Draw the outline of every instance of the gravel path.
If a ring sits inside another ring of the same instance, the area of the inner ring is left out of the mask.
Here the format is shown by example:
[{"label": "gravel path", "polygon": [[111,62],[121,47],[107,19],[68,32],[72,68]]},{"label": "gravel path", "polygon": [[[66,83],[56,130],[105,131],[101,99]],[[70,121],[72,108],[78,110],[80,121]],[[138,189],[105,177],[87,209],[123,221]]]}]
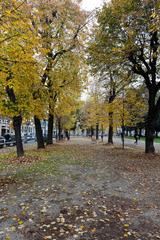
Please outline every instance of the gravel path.
[{"label": "gravel path", "polygon": [[[160,239],[160,165],[159,156],[145,156],[142,152],[137,149],[128,149],[124,151],[118,147],[115,147],[92,143],[87,139],[75,139],[70,142],[61,143],[49,148],[46,151],[48,169],[44,172],[42,167],[38,172],[36,168],[31,165],[30,168],[35,171],[26,171],[22,175],[23,167],[15,168],[18,173],[18,177],[13,176],[5,178],[3,173],[3,179],[1,179],[0,204],[0,240],[39,240],[43,239],[62,240],[118,240],[122,239],[153,240]],[[40,153],[34,150],[36,154]]]}]

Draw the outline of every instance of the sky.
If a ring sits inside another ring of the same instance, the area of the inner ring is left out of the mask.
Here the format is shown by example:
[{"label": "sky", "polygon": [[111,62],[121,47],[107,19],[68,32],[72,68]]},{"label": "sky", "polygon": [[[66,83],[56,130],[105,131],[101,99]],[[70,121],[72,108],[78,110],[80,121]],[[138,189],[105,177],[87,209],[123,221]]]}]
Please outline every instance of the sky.
[{"label": "sky", "polygon": [[[83,0],[82,3],[82,8],[88,11],[90,11],[94,10],[94,9],[99,7],[103,4],[104,0]],[[85,101],[86,101],[88,96],[87,91],[84,91],[82,94],[81,99]]]},{"label": "sky", "polygon": [[88,11],[94,10],[95,8],[100,7],[103,2],[103,0],[83,0],[82,3],[82,8]]}]

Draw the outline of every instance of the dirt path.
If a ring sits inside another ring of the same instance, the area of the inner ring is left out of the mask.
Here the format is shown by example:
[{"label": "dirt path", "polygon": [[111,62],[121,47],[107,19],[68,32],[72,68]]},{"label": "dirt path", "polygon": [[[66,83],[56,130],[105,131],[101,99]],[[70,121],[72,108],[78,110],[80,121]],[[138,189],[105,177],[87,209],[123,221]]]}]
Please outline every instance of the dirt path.
[{"label": "dirt path", "polygon": [[71,142],[56,145],[42,153],[35,150],[29,153],[35,155],[41,155],[45,160],[26,166],[17,165],[11,170],[12,175],[4,178],[4,172],[1,180],[0,203],[0,240],[39,240],[43,239],[62,240],[118,240],[122,239],[153,240],[160,239],[160,161],[159,156],[155,156],[145,157],[143,153],[136,150],[128,150],[124,151],[119,148],[115,148],[92,143],[86,139],[75,139]]}]

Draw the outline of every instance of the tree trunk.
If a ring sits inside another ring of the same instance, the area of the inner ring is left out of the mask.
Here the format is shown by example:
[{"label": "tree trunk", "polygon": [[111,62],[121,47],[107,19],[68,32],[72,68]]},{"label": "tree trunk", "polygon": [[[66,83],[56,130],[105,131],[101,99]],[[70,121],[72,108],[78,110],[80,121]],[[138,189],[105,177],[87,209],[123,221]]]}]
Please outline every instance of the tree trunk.
[{"label": "tree trunk", "polygon": [[140,128],[139,131],[139,141],[141,139],[142,135],[142,128]]},{"label": "tree trunk", "polygon": [[36,131],[37,143],[37,148],[40,149],[44,149],[45,147],[43,135],[41,124],[41,123],[40,119],[35,116],[34,117],[35,127]]},{"label": "tree trunk", "polygon": [[125,144],[124,140],[125,130],[123,125],[122,127],[121,137],[122,143],[122,148],[124,149],[125,148]]},{"label": "tree trunk", "polygon": [[[110,93],[108,101],[109,105],[112,104],[116,96],[116,92],[115,85],[113,77],[113,74],[110,70]],[[108,138],[108,142],[109,144],[113,144],[113,112],[110,108],[108,115],[109,115],[109,127]]]},{"label": "tree trunk", "polygon": [[145,144],[145,152],[148,153],[155,153],[154,141],[154,137],[155,131],[153,126],[151,125],[153,124],[148,122],[146,125],[146,129]]},{"label": "tree trunk", "polygon": [[70,134],[68,130],[66,130],[65,133],[65,135],[68,141],[70,140]]},{"label": "tree trunk", "polygon": [[55,132],[56,136],[56,142],[58,138],[58,137],[57,124],[56,125],[56,134]]},{"label": "tree trunk", "polygon": [[94,135],[94,130],[92,126],[91,129],[91,139]]},{"label": "tree trunk", "polygon": [[135,135],[138,135],[138,130],[136,126],[135,129]]},{"label": "tree trunk", "polygon": [[100,139],[99,138],[99,124],[97,122],[96,127],[96,140]]},{"label": "tree trunk", "polygon": [[48,123],[48,130],[47,141],[47,145],[49,145],[53,144],[53,125],[54,119],[53,114],[49,114]]},{"label": "tree trunk", "polygon": [[58,140],[60,141],[62,139],[62,135],[61,122],[61,118],[56,119],[58,120]]},{"label": "tree trunk", "polygon": [[103,124],[102,126],[101,139],[103,143],[104,133]]},{"label": "tree trunk", "polygon": [[149,107],[147,119],[146,123],[145,136],[145,152],[148,153],[155,153],[154,142],[155,126],[155,124],[157,116],[156,117],[157,113],[155,106],[156,92],[155,94],[154,90],[150,89],[149,92],[149,102],[148,100]]},{"label": "tree trunk", "polygon": [[129,131],[127,126],[126,133],[126,137],[130,136],[129,135]]},{"label": "tree trunk", "polygon": [[13,125],[15,133],[16,144],[17,152],[17,157],[19,157],[24,156],[24,152],[23,145],[22,141],[21,132],[22,118],[20,114],[19,116],[17,116],[13,117]]},{"label": "tree trunk", "polygon": [[86,136],[87,138],[90,134],[90,129],[86,129]]},{"label": "tree trunk", "polygon": [[108,138],[108,142],[109,144],[113,144],[113,112],[110,112],[109,115],[109,127]]}]

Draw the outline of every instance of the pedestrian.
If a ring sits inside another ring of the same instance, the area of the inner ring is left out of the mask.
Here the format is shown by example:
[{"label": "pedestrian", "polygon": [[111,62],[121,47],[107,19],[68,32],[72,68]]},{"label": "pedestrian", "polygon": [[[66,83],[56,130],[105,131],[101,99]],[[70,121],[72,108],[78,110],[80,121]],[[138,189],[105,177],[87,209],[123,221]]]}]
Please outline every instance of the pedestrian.
[{"label": "pedestrian", "polygon": [[134,144],[138,144],[138,134],[136,132],[134,135],[135,140]]},{"label": "pedestrian", "polygon": [[61,133],[60,138],[61,136],[61,140],[63,140],[64,136],[63,137],[63,133]]},{"label": "pedestrian", "polygon": [[103,139],[104,135],[103,137],[103,132],[101,132],[101,140],[103,143]]}]

